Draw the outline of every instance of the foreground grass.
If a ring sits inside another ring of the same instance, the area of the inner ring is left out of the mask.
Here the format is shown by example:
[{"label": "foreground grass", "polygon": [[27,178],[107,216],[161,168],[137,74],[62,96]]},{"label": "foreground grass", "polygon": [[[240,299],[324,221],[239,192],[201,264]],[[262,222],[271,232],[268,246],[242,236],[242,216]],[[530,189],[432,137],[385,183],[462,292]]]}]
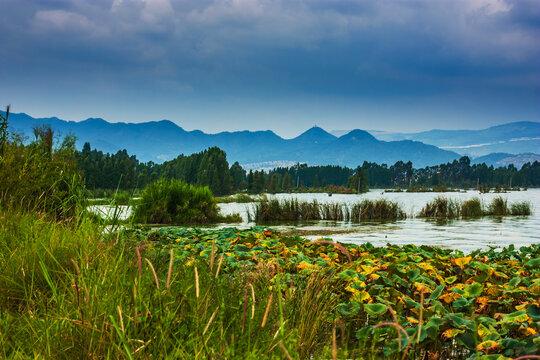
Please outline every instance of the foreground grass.
[{"label": "foreground grass", "polygon": [[0,358],[134,358],[239,358],[244,359],[267,358],[351,358],[364,359],[383,358],[508,358],[533,354],[539,346],[540,247],[477,252],[467,256],[457,251],[415,246],[374,248],[368,244],[361,246],[308,241],[297,237],[285,237],[262,228],[209,230],[181,228],[163,228],[156,232],[134,231],[104,235],[102,229],[83,219],[76,225],[54,223],[34,215],[0,208]]}]

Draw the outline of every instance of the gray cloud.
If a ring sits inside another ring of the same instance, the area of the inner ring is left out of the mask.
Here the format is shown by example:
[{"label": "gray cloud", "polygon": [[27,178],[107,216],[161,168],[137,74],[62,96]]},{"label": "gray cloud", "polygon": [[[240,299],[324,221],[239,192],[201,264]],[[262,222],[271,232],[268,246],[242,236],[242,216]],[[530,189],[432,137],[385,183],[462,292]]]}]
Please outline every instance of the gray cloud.
[{"label": "gray cloud", "polygon": [[[235,96],[280,100],[293,96],[305,97],[326,95],[343,99],[380,99],[373,102],[395,101],[400,95],[405,102],[416,94],[424,99],[446,93],[449,99],[481,96],[486,101],[510,90],[516,95],[507,99],[509,108],[525,106],[519,96],[530,102],[535,99],[534,87],[538,87],[540,55],[540,3],[534,0],[461,0],[443,1],[421,0],[370,1],[274,0],[202,0],[198,1],[152,0],[0,0],[2,11],[0,26],[0,73],[12,87],[36,88],[27,95],[32,97],[48,83],[61,95],[78,85],[90,103],[99,102],[100,94],[117,95],[124,93],[140,97],[164,96],[172,102],[176,97],[197,104]],[[531,103],[527,103],[528,116],[538,116],[539,112]]]}]

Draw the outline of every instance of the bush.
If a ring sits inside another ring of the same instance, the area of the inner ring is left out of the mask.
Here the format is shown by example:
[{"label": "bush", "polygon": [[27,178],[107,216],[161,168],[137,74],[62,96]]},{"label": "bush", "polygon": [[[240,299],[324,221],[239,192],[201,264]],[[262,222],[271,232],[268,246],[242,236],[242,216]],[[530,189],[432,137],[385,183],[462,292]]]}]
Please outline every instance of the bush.
[{"label": "bush", "polygon": [[[29,210],[50,215],[58,220],[72,218],[84,212],[87,204],[83,180],[75,160],[75,136],[67,135],[59,146],[54,146],[54,132],[50,127],[42,126],[34,129],[35,140],[28,145],[24,144],[21,137],[15,134],[8,134],[3,125],[0,140],[1,149],[0,156],[0,203],[9,204]],[[1,119],[3,124],[7,124],[7,115]]]},{"label": "bush", "polygon": [[179,180],[169,179],[162,179],[150,184],[143,191],[141,197],[140,204],[135,207],[133,218],[135,222],[145,223],[168,224],[201,224],[217,222],[219,220],[217,203],[212,193],[208,187],[198,187],[187,184]]}]

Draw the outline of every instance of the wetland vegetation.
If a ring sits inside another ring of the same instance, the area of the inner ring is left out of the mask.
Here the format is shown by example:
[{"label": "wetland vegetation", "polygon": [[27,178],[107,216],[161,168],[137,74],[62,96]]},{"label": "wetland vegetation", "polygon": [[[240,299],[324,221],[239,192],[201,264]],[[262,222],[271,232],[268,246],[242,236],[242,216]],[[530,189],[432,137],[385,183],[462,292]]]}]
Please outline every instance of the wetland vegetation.
[{"label": "wetland vegetation", "polygon": [[[144,230],[129,226],[108,228],[87,210],[87,191],[72,137],[67,137],[56,147],[52,130],[37,127],[34,140],[27,145],[19,137],[7,133],[7,116],[0,118],[0,359],[46,358],[71,359],[227,358],[234,359],[280,358],[401,359],[499,359],[532,358],[540,346],[540,245],[481,250],[466,254],[460,251],[415,245],[375,247],[370,244],[340,244],[324,238],[312,241],[296,236],[287,236],[265,227],[209,229],[174,227]],[[134,216],[142,222],[211,222],[219,219],[216,200],[209,186],[164,178],[151,183],[143,190]],[[359,202],[347,213],[342,205],[291,200],[287,203],[262,198],[260,216],[348,219],[399,218],[405,215],[396,202],[385,200]],[[501,197],[486,207],[491,214],[522,214],[531,210],[525,203],[509,204]],[[217,151],[199,154],[209,164],[222,161]],[[466,205],[468,213],[478,212],[478,202]],[[113,197],[119,204],[124,194]]]}]

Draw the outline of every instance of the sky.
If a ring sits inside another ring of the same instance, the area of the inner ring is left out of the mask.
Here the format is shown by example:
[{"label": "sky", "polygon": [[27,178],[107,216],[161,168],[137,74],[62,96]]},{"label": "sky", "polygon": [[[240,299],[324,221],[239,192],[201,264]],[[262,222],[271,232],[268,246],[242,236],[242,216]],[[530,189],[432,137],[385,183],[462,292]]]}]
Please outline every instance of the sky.
[{"label": "sky", "polygon": [[293,137],[315,125],[328,130],[360,129],[408,132],[434,129],[478,129],[514,121],[540,121],[540,0],[163,0],[0,0],[0,107],[11,104],[13,112],[24,112],[36,117],[56,116],[63,119],[79,121],[91,117],[100,117],[112,122],[139,122],[169,119],[188,130],[198,129],[208,132],[269,129],[284,137]]}]

